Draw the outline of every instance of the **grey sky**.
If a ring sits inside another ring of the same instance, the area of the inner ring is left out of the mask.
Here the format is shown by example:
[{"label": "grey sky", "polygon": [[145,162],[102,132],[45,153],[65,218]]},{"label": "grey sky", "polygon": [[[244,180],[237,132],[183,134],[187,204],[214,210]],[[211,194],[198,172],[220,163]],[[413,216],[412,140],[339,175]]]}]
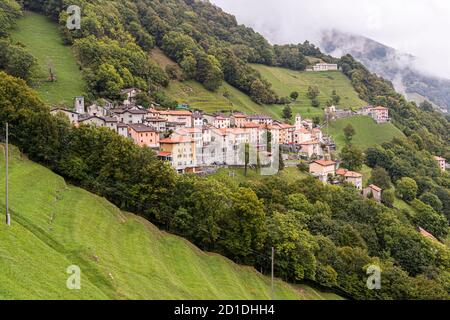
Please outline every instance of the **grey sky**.
[{"label": "grey sky", "polygon": [[368,37],[404,52],[410,53],[418,57],[421,63],[421,69],[443,77],[450,78],[450,1],[446,0],[299,0],[209,0],[228,12],[234,14],[240,22],[252,27],[264,35],[273,43],[295,43],[302,42],[307,39],[317,43],[319,30],[335,28],[339,30],[358,34]]}]

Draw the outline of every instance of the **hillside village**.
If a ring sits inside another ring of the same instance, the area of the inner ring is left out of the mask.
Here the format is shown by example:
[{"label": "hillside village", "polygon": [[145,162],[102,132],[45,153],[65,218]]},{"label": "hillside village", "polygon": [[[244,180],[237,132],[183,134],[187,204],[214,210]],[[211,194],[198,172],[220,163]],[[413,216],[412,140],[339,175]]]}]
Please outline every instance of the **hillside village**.
[{"label": "hillside village", "polygon": [[[339,184],[346,182],[352,184],[366,196],[372,196],[377,201],[381,201],[381,190],[378,186],[370,185],[363,191],[363,174],[340,168],[340,162],[332,160],[331,152],[336,148],[332,138],[324,134],[320,126],[314,125],[312,120],[303,118],[297,114],[293,125],[279,121],[265,115],[248,115],[241,112],[208,114],[199,110],[191,111],[184,106],[174,110],[158,110],[153,104],[148,110],[136,104],[136,96],[140,90],[133,88],[121,90],[125,99],[121,105],[117,106],[105,99],[98,103],[85,107],[84,97],[75,97],[75,110],[60,108],[52,108],[52,114],[64,113],[74,126],[91,125],[109,128],[124,137],[132,139],[137,145],[153,149],[160,160],[168,161],[178,173],[189,173],[204,174],[222,167],[253,165],[278,165],[278,156],[285,160],[303,160],[309,162],[309,173],[324,183]],[[325,109],[327,121],[359,115],[369,116],[378,124],[389,122],[389,109],[382,107],[366,106],[357,111],[343,110],[332,106]],[[446,166],[445,159],[436,157],[440,167],[445,170]],[[246,144],[255,152],[250,151],[246,160],[245,152]]]}]

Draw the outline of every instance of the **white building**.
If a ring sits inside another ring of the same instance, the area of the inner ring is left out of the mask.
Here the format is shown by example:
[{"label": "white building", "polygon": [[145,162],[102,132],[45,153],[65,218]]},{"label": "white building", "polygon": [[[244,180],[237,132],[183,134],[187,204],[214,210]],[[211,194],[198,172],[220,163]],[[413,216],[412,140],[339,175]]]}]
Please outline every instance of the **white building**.
[{"label": "white building", "polygon": [[313,71],[317,72],[326,71],[337,71],[338,69],[338,65],[336,64],[323,63],[319,63],[314,66],[313,67]]}]

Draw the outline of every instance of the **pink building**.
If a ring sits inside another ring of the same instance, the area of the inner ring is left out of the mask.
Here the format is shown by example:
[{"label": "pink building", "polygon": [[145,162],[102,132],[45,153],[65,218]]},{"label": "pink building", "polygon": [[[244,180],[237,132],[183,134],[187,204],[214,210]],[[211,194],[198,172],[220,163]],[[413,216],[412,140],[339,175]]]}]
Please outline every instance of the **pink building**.
[{"label": "pink building", "polygon": [[152,127],[142,124],[129,124],[129,134],[136,144],[140,146],[144,146],[152,148],[159,148],[159,133]]}]

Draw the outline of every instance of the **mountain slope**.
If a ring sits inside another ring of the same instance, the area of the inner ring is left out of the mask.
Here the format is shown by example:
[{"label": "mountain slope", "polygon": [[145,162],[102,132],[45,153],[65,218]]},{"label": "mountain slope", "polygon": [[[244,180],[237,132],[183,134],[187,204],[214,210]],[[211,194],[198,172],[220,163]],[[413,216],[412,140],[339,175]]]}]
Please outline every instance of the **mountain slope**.
[{"label": "mountain slope", "polygon": [[[35,81],[35,86],[41,98],[48,104],[58,104],[63,103],[67,105],[72,105],[74,97],[83,95],[85,88],[85,84],[71,48],[64,45],[57,25],[48,18],[42,15],[31,12],[25,12],[23,17],[17,20],[16,26],[12,32],[11,37],[14,42],[20,42],[38,60],[38,70]],[[50,67],[58,79],[54,82],[47,81]]]},{"label": "mountain slope", "polygon": [[[251,268],[241,267],[218,255],[204,253],[185,240],[162,232],[145,220],[131,214],[124,213],[105,200],[78,188],[66,184],[63,179],[45,168],[25,159],[14,147],[10,160],[10,199],[12,215],[12,228],[0,224],[1,241],[0,246],[0,299],[214,299],[270,299],[270,281]],[[312,289],[298,290],[280,281],[276,281],[276,299],[297,299],[307,298]],[[67,290],[66,285],[66,267],[77,264],[81,269],[81,290]],[[0,179],[4,181],[4,157],[0,157]],[[0,201],[1,212],[5,211],[3,196]],[[0,192],[4,193],[3,183]]]},{"label": "mountain slope", "polygon": [[408,54],[402,53],[392,48],[365,37],[333,30],[324,32],[320,46],[326,53],[339,57],[346,54],[350,54],[362,63],[373,72],[391,81],[394,85],[396,90],[406,95],[409,100],[420,103],[426,98],[444,110],[450,110],[450,80],[436,77],[426,74],[415,67],[418,63],[416,57]]}]

